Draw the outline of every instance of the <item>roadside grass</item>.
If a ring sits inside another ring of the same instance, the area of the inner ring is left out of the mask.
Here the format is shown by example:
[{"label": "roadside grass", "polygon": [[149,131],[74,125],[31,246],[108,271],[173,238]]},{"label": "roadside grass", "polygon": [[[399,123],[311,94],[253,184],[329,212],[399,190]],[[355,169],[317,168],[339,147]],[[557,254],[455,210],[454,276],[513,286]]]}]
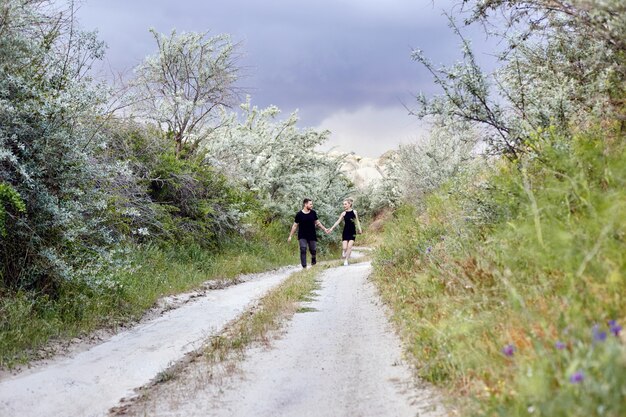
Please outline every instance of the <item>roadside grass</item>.
[{"label": "roadside grass", "polygon": [[384,243],[384,230],[387,223],[389,223],[393,216],[393,210],[386,208],[377,213],[374,218],[362,220],[362,228],[364,232],[363,234],[357,236],[356,246],[366,246],[371,248],[375,248]]},{"label": "roadside grass", "polygon": [[[216,280],[227,284],[239,275],[264,271],[298,262],[297,247],[286,242],[286,233],[267,232],[259,236],[247,239],[238,239],[224,244],[219,253],[212,252],[197,245],[170,246],[164,247],[149,245],[130,248],[124,259],[126,267],[102,279],[101,285],[95,288],[76,282],[62,283],[58,298],[52,299],[45,295],[22,292],[7,294],[0,293],[0,368],[10,368],[55,354],[55,348],[50,347],[51,340],[65,345],[73,338],[84,336],[98,329],[115,329],[120,326],[125,326],[137,320],[162,297],[192,290],[211,280]],[[335,258],[337,249],[330,247],[321,252],[320,258]]]},{"label": "roadside grass", "polygon": [[426,198],[421,209],[408,206],[394,212],[394,219],[385,225],[384,240],[374,258],[374,278],[385,301],[391,306],[420,377],[448,389],[465,416],[626,416],[626,338],[621,328],[626,321],[626,169],[624,143],[609,141],[604,133],[580,134],[569,143],[552,136],[540,145],[542,160],[524,161],[519,165],[503,161],[492,174],[451,186]]}]

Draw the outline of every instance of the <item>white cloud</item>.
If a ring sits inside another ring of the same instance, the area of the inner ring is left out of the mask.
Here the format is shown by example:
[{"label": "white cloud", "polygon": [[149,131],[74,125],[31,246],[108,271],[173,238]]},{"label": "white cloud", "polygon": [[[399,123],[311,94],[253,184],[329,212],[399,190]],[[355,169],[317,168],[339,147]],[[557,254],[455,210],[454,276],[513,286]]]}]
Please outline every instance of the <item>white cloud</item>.
[{"label": "white cloud", "polygon": [[326,129],[332,131],[327,143],[323,146],[322,150],[328,150],[333,149],[344,152],[353,152],[359,156],[378,157],[388,150],[395,149],[401,144],[414,142],[427,131],[424,124],[414,116],[409,116],[407,111],[403,106],[381,108],[370,106],[362,107],[353,111],[339,110],[322,121],[316,129],[322,130]]}]

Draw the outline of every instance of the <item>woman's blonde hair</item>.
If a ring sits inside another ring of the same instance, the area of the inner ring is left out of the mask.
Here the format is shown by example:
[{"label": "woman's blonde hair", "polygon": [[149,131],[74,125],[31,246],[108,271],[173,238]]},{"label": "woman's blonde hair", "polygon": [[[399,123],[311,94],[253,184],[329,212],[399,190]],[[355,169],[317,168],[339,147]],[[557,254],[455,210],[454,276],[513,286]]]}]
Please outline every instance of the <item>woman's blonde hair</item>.
[{"label": "woman's blonde hair", "polygon": [[351,198],[348,198],[344,199],[344,202],[348,202],[352,208],[353,204],[353,201],[355,201]]}]

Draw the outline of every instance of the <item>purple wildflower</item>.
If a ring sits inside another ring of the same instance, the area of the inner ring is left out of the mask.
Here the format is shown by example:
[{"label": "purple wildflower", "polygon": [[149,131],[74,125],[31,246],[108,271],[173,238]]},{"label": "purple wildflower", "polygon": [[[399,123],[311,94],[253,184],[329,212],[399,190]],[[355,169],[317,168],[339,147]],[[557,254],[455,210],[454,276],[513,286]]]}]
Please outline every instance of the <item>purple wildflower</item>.
[{"label": "purple wildflower", "polygon": [[600,332],[599,327],[596,323],[596,325],[594,325],[592,330],[593,336],[594,341],[602,342],[606,340],[607,336],[607,332],[605,331],[601,331]]},{"label": "purple wildflower", "polygon": [[430,246],[426,249],[426,253],[430,253],[432,249],[432,247]]},{"label": "purple wildflower", "polygon": [[572,384],[576,384],[581,383],[584,379],[584,375],[582,371],[577,371],[571,375],[569,380]]},{"label": "purple wildflower", "polygon": [[502,350],[502,352],[505,356],[510,357],[514,356],[515,348],[512,344],[507,344],[509,345],[504,346]]},{"label": "purple wildflower", "polygon": [[620,324],[617,324],[616,320],[611,320],[608,322],[610,331],[617,337],[622,329],[622,326],[618,325]]},{"label": "purple wildflower", "polygon": [[565,343],[561,342],[562,341],[557,341],[555,344],[555,348],[559,350],[561,350],[565,349],[566,346]]}]

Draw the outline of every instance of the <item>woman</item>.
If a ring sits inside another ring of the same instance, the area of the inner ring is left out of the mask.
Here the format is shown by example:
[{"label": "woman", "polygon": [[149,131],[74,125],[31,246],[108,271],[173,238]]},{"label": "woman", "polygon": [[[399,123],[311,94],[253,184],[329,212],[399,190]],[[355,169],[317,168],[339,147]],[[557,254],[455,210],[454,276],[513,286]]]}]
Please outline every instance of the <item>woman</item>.
[{"label": "woman", "polygon": [[332,232],[337,225],[343,220],[344,222],[344,226],[342,234],[342,249],[343,247],[342,257],[344,260],[344,265],[347,266],[355,239],[356,239],[357,229],[360,235],[362,232],[357,212],[352,207],[353,203],[353,199],[347,199],[343,201],[344,212],[343,210],[335,224],[331,227],[327,233]]}]

